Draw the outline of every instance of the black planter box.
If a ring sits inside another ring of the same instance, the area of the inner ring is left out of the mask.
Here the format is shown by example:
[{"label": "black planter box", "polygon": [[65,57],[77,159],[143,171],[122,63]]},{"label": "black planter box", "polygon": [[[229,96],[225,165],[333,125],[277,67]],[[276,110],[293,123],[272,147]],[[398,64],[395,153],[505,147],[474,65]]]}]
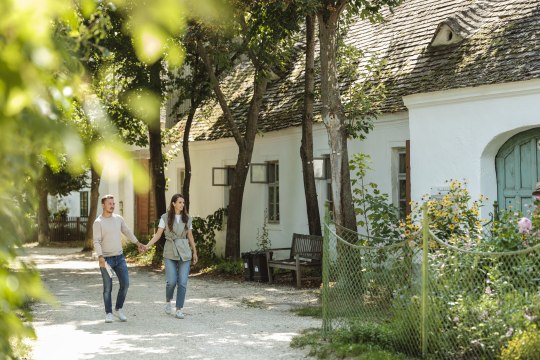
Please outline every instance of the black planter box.
[{"label": "black planter box", "polygon": [[243,273],[244,277],[244,280],[248,281],[252,281],[253,279],[254,274],[253,263],[253,253],[251,252],[245,252],[247,253],[242,253],[241,255],[243,262],[244,269]]},{"label": "black planter box", "polygon": [[[253,280],[253,281],[264,282],[268,282],[269,278],[268,277],[268,272],[266,254],[267,253],[258,251],[259,252],[252,252]],[[272,255],[272,253],[269,254]]]}]

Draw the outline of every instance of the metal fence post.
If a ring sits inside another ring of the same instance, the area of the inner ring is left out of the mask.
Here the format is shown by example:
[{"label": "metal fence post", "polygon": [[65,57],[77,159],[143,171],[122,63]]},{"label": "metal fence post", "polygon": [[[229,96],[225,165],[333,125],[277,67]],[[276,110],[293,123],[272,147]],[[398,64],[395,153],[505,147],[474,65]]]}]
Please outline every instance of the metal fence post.
[{"label": "metal fence post", "polygon": [[321,296],[322,300],[322,335],[325,339],[331,330],[331,325],[328,312],[329,302],[329,256],[329,239],[330,233],[328,227],[330,223],[330,215],[329,204],[330,203],[326,202],[325,209],[325,215],[323,229],[323,248],[322,279],[322,292]]},{"label": "metal fence post", "polygon": [[428,253],[429,231],[429,222],[427,209],[427,205],[424,203],[423,210],[422,228],[423,232],[422,240],[423,244],[422,261],[422,265],[421,310],[421,335],[422,357],[426,358],[428,346],[428,331],[427,327],[428,307]]}]

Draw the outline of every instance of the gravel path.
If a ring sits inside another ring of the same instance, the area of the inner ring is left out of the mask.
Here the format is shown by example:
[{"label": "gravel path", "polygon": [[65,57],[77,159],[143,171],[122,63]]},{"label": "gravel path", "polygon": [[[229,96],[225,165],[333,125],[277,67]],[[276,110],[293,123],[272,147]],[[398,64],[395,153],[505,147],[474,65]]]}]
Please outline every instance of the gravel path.
[{"label": "gravel path", "polygon": [[[307,351],[290,348],[289,341],[303,329],[322,326],[320,320],[293,315],[289,309],[317,303],[316,289],[297,290],[289,286],[219,280],[190,276],[184,312],[187,318],[180,320],[164,313],[164,274],[130,266],[130,287],[124,308],[128,322],[105,323],[102,296],[102,284],[96,260],[76,249],[38,248],[28,248],[28,256],[38,267],[46,288],[55,296],[58,302],[56,306],[40,303],[33,305],[34,323],[38,339],[34,344],[34,359],[127,359],[131,360],[142,357],[149,359],[305,359]],[[113,306],[118,284],[114,278],[113,289]]]}]

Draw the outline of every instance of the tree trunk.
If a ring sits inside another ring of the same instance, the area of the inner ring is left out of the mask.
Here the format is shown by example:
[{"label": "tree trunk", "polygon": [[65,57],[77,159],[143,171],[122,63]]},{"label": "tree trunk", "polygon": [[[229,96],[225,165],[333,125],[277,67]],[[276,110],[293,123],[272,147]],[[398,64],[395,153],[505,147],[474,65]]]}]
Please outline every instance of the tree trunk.
[{"label": "tree trunk", "polygon": [[157,216],[160,216],[166,212],[165,185],[164,167],[161,143],[161,130],[158,126],[157,128],[149,128],[150,157],[152,173],[152,185],[154,188],[156,211]]},{"label": "tree trunk", "polygon": [[254,85],[253,96],[250,103],[246,121],[245,134],[242,134],[235,119],[234,118],[223,93],[216,75],[214,66],[203,43],[200,40],[197,45],[197,50],[205,66],[214,92],[238,147],[238,155],[235,170],[235,174],[230,191],[228,213],[226,238],[225,253],[225,257],[236,260],[240,257],[240,236],[243,194],[253,150],[255,139],[257,132],[258,121],[261,104],[266,91],[269,80],[263,74],[263,69],[257,68],[252,58],[252,62],[256,68],[254,79]]},{"label": "tree trunk", "polygon": [[314,49],[315,45],[314,28],[315,20],[313,15],[306,15],[306,58],[305,81],[304,106],[304,111],[302,125],[302,140],[300,150],[300,154],[302,161],[303,176],[306,204],[309,232],[312,235],[321,235],[321,225],[313,167],[313,115],[314,93]]},{"label": "tree trunk", "polygon": [[[151,171],[152,184],[154,191],[154,200],[156,208],[156,215],[159,217],[167,211],[167,205],[165,195],[166,185],[164,171],[164,165],[161,140],[161,123],[158,116],[158,121],[148,125]],[[150,87],[158,96],[162,96],[160,75],[161,71],[161,61],[158,61],[150,67]],[[153,260],[154,263],[158,263],[161,261],[165,239],[163,235],[162,237],[156,244],[156,251]]]},{"label": "tree trunk", "polygon": [[48,212],[48,204],[47,200],[48,196],[48,192],[41,186],[38,185],[37,191],[39,204],[38,205],[38,215],[37,213],[38,221],[38,243],[41,245],[47,245],[50,241],[50,232],[48,220],[49,215]]},{"label": "tree trunk", "polygon": [[228,210],[226,239],[225,258],[238,259],[240,254],[240,235],[243,199],[245,185],[249,168],[249,164],[252,154],[245,151],[239,151],[235,168],[235,173],[233,182],[230,191]]},{"label": "tree trunk", "polygon": [[184,182],[182,190],[182,194],[184,197],[185,203],[185,207],[189,214],[190,198],[190,193],[191,169],[191,165],[189,149],[189,137],[190,131],[194,117],[198,104],[195,104],[192,100],[190,108],[184,131],[182,145],[185,171],[185,175]]},{"label": "tree trunk", "polygon": [[237,160],[234,179],[230,191],[227,226],[225,253],[226,258],[239,259],[240,255],[240,236],[242,209],[244,190],[257,132],[257,127],[260,109],[262,103],[263,97],[266,92],[268,81],[266,77],[259,75],[260,71],[256,71],[254,93],[250,105],[247,117],[246,132],[241,141],[236,137],[239,150]]},{"label": "tree trunk", "polygon": [[318,15],[321,65],[321,86],[322,118],[328,133],[329,138],[331,169],[334,220],[337,224],[356,231],[356,220],[352,198],[347,142],[346,120],[340,96],[338,73],[336,60],[337,44],[337,27],[340,13],[340,9],[329,10],[324,8]]},{"label": "tree trunk", "polygon": [[82,251],[90,251],[94,249],[93,238],[93,224],[97,216],[97,212],[99,204],[100,204],[99,199],[100,198],[99,189],[101,178],[100,174],[99,174],[92,165],[91,169],[91,181],[90,202],[89,217],[88,215],[87,224],[85,238],[84,246]]}]

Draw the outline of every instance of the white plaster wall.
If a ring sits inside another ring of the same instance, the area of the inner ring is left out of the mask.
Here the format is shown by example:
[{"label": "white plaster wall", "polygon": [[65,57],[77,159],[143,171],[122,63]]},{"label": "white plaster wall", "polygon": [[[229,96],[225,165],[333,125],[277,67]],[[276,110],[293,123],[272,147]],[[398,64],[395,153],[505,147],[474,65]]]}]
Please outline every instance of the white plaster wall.
[{"label": "white plaster wall", "polygon": [[419,200],[423,194],[429,194],[431,187],[443,185],[447,179],[466,179],[472,196],[476,199],[481,193],[489,197],[488,204],[483,210],[482,215],[486,216],[492,209],[492,204],[496,197],[497,192],[495,166],[495,157],[501,145],[513,135],[531,128],[540,126],[540,80],[485,86],[409,96],[404,99],[409,112],[411,147],[411,193],[413,200]]},{"label": "white plaster wall", "polygon": [[366,181],[376,183],[381,191],[388,194],[390,200],[396,200],[397,196],[397,190],[394,186],[393,178],[397,177],[397,173],[393,173],[393,167],[395,160],[395,151],[399,148],[405,148],[406,142],[409,138],[409,133],[407,113],[401,113],[397,114],[384,115],[375,121],[375,127],[367,136],[365,140],[360,141],[356,140],[350,141],[349,146],[349,156],[351,160],[355,153],[361,152],[369,155],[371,159],[370,170],[366,175]]},{"label": "white plaster wall", "polygon": [[[268,224],[270,239],[273,247],[284,247],[289,246],[293,232],[307,233],[308,229],[301,163],[299,152],[301,137],[301,129],[297,127],[269,133],[257,137],[251,163],[263,163],[267,161],[279,161],[280,171],[280,224]],[[222,167],[236,164],[237,147],[233,139],[222,139],[217,141],[190,143],[190,150],[192,165],[192,180],[190,190],[191,202],[190,215],[205,217],[224,205],[225,192],[228,188],[212,185],[212,167]],[[368,181],[378,183],[381,190],[392,196],[392,154],[392,148],[404,147],[409,135],[407,116],[403,114],[384,116],[376,121],[375,128],[364,141],[351,140],[349,144],[349,156],[360,151],[368,153],[372,159],[372,170],[368,175]],[[255,250],[257,230],[263,226],[263,217],[267,202],[267,185],[251,183],[248,174],[243,203],[241,238],[241,252]],[[314,156],[319,157],[329,153],[328,139],[325,127],[321,124],[316,124],[313,131],[314,141]],[[177,187],[178,168],[184,168],[182,154],[168,165],[166,176],[170,179],[167,202],[174,192],[182,192]],[[316,179],[321,218],[324,218],[324,201],[326,197],[326,181]],[[223,256],[225,234],[221,232],[218,236],[217,253]]]}]

